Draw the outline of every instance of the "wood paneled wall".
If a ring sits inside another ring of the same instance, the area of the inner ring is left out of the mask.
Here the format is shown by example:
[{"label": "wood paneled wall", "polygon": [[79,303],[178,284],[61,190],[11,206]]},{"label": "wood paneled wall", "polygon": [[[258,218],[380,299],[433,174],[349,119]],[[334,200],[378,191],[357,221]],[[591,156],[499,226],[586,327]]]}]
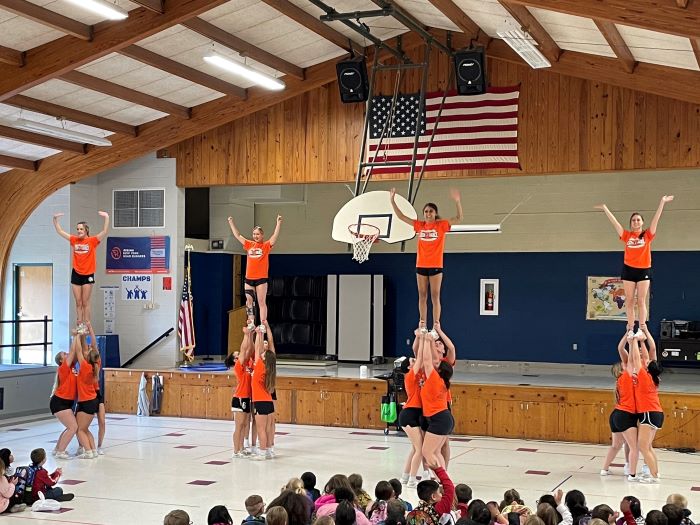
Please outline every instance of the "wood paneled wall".
[{"label": "wood paneled wall", "polygon": [[[679,101],[596,82],[570,77],[499,60],[493,59],[488,62],[489,82],[495,86],[521,85],[519,128],[519,152],[522,170],[469,170],[431,173],[427,176],[450,178],[564,173],[569,172],[700,167],[700,105]],[[178,158],[177,184],[184,187],[222,185],[337,182],[354,180],[360,144],[364,105],[340,103],[337,83],[333,82],[287,101],[179,143],[170,150]],[[435,51],[431,58],[429,90],[441,89],[448,78],[448,59]],[[405,75],[401,85],[401,92],[417,91],[418,75],[413,72]],[[383,73],[380,84],[382,93],[390,94],[396,78]],[[406,178],[394,175],[382,178]]]}]

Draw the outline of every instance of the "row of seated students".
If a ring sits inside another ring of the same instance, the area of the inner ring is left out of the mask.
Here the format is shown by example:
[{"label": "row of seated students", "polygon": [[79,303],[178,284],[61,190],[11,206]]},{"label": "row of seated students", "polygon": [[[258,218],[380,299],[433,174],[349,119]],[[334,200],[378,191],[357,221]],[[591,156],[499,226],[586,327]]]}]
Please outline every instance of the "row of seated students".
[{"label": "row of seated students", "polygon": [[[401,498],[403,484],[397,479],[378,482],[375,487],[375,497],[371,498],[362,487],[363,479],[358,473],[350,475],[336,474],[329,479],[321,492],[316,487],[316,476],[308,471],[299,478],[292,478],[282,488],[279,496],[266,505],[261,495],[251,495],[245,501],[247,516],[240,525],[680,525],[693,525],[686,498],[679,494],[670,494],[661,509],[650,510],[644,515],[640,500],[634,496],[626,496],[616,505],[601,504],[589,509],[584,494],[576,489],[564,493],[561,489],[551,494],[543,494],[532,507],[526,504],[515,489],[505,490],[502,502],[474,499],[472,489],[466,484],[454,485],[444,469],[436,467],[434,471],[440,482],[432,479],[421,480],[416,487],[419,503],[415,508]],[[233,525],[234,521],[225,506],[217,505],[210,510],[207,521],[209,525]],[[184,510],[174,510],[165,517],[163,525],[187,525],[193,522]]]}]

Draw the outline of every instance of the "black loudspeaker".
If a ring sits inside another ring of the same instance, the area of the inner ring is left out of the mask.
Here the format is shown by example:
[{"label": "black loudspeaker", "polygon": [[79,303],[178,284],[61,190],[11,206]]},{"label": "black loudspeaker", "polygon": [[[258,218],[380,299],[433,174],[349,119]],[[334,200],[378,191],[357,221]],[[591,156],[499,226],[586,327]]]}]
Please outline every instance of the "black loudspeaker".
[{"label": "black loudspeaker", "polygon": [[664,339],[674,338],[674,325],[673,321],[662,320],[661,322],[660,337]]},{"label": "black loudspeaker", "polygon": [[454,58],[457,86],[457,90],[460,95],[474,95],[483,94],[486,90],[487,86],[486,71],[486,61],[483,49],[471,50],[459,51],[455,53]]},{"label": "black loudspeaker", "polygon": [[364,56],[359,56],[346,61],[337,63],[336,66],[341,101],[345,103],[353,103],[366,101],[368,97],[369,87],[366,63]]}]

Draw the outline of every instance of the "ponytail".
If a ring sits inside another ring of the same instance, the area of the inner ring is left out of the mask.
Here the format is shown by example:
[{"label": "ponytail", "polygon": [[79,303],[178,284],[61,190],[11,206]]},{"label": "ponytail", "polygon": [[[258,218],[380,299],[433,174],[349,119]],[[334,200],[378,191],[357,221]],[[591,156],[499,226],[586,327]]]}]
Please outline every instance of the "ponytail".
[{"label": "ponytail", "polygon": [[264,358],[265,370],[265,388],[269,394],[275,393],[276,381],[276,354],[269,350],[264,353],[265,359]]},{"label": "ponytail", "polygon": [[654,383],[658,388],[660,381],[659,377],[663,372],[663,367],[655,360],[650,361],[647,367],[647,370],[652,379]]}]

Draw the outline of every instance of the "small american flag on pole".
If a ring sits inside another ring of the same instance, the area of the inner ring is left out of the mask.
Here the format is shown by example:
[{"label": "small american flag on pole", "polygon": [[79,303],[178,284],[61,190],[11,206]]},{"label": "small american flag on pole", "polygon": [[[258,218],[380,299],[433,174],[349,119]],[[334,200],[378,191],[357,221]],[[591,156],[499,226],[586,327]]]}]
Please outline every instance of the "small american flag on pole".
[{"label": "small american flag on pole", "polygon": [[192,295],[190,287],[191,283],[189,256],[188,251],[187,263],[179,313],[178,326],[178,334],[180,342],[180,350],[188,361],[192,361],[194,357],[194,349],[196,345],[193,315]]},{"label": "small american flag on pole", "polygon": [[[420,172],[422,165],[426,163],[425,171],[469,169],[510,168],[520,168],[517,143],[519,87],[491,87],[484,95],[468,96],[457,95],[455,91],[448,92],[438,121],[438,115],[444,92],[426,93],[425,110],[420,120],[419,139],[416,160],[416,173]],[[417,94],[398,94],[390,131],[388,127],[380,147],[379,139],[390,112],[392,97],[383,96],[373,97],[370,116],[368,160],[376,162],[395,161],[410,161],[412,157],[415,130],[420,98]],[[372,174],[405,173],[410,172],[410,166],[374,166]],[[435,135],[427,160],[426,155],[429,142],[435,128]]]}]

